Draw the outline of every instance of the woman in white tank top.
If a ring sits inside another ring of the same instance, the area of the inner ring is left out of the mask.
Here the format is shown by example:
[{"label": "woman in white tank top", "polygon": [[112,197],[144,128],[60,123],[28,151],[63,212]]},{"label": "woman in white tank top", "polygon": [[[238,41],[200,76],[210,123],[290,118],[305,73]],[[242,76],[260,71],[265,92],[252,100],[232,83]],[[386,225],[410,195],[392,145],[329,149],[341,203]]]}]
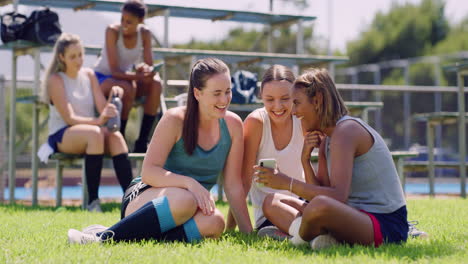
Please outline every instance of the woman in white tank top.
[{"label": "woman in white tank top", "polygon": [[[264,74],[260,92],[264,107],[256,110],[249,115],[244,122],[244,148],[243,173],[244,187],[246,191],[250,191],[250,197],[254,211],[255,225],[257,229],[272,225],[272,219],[276,222],[281,221],[282,216],[278,214],[271,214],[263,209],[272,207],[272,200],[265,200],[268,194],[276,193],[281,194],[287,197],[298,197],[296,195],[284,190],[275,190],[259,184],[253,181],[253,166],[258,163],[260,159],[275,158],[278,169],[283,172],[300,181],[305,181],[303,171],[300,160],[304,138],[301,123],[299,119],[292,115],[292,85],[295,79],[294,75],[290,69],[281,65],[273,65]],[[233,222],[231,218],[228,226],[232,227]],[[273,206],[283,206],[278,203]]]},{"label": "woman in white tank top", "polygon": [[[79,36],[63,33],[55,44],[53,58],[46,72],[42,89],[42,99],[50,106],[49,133],[48,142],[42,148],[47,149],[47,144],[52,151],[73,154],[85,154],[85,173],[89,198],[88,211],[100,211],[100,204],[98,196],[98,192],[104,153],[111,155],[118,180],[123,190],[127,188],[132,179],[131,165],[128,156],[128,149],[124,139],[120,132],[110,132],[103,126],[109,118],[116,116],[118,112],[114,104],[107,102],[99,86],[93,70],[88,68],[82,68],[84,54],[82,45]],[[112,92],[121,94],[122,90],[116,86]]]},{"label": "woman in white tank top", "polygon": [[[133,152],[144,153],[146,152],[149,134],[156,118],[157,112],[160,105],[160,96],[162,88],[159,77],[153,69],[153,65],[152,46],[151,42],[152,38],[150,30],[143,23],[147,9],[146,5],[141,1],[130,0],[125,2],[122,8],[121,22],[117,24],[112,24],[107,27],[106,31],[105,44],[101,52],[101,56],[96,63],[94,69],[101,88],[105,95],[108,97],[113,86],[120,86],[125,91],[122,99],[123,105],[121,116],[121,126],[120,131],[125,137],[125,130],[131,108],[132,108],[135,98],[145,96],[144,109],[144,116],[141,124],[139,138],[136,140]],[[135,73],[131,70],[135,64]]]}]

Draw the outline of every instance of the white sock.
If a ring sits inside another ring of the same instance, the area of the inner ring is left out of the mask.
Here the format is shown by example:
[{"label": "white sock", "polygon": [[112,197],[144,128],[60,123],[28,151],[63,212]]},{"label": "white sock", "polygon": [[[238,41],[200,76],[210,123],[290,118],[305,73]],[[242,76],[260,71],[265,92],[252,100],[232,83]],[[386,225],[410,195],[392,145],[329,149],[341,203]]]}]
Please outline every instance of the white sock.
[{"label": "white sock", "polygon": [[291,239],[290,237],[290,241],[293,245],[298,246],[303,245],[308,243],[308,242],[302,239],[299,234],[295,236],[294,235]]},{"label": "white sock", "polygon": [[288,231],[290,236],[298,236],[300,227],[302,220],[302,216],[300,216],[293,220],[290,226]]},{"label": "white sock", "polygon": [[289,239],[291,240],[290,241],[293,245],[298,246],[303,244],[307,244],[307,242],[302,239],[299,234],[299,230],[301,225],[302,219],[302,217],[297,217],[299,218],[294,219],[289,228],[289,234],[293,237]]}]

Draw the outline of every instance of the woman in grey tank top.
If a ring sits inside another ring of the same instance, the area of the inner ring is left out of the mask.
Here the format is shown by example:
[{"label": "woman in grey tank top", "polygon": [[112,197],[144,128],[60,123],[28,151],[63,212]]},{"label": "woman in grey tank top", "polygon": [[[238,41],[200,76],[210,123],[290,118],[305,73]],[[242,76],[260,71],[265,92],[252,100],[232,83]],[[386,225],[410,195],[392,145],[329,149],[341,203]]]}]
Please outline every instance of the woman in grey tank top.
[{"label": "woman in grey tank top", "polygon": [[[111,155],[117,177],[124,192],[132,180],[131,166],[128,156],[128,149],[125,141],[120,132],[110,132],[106,127],[102,127],[108,119],[118,114],[116,107],[111,103],[107,102],[98,84],[93,70],[88,68],[82,68],[84,53],[83,47],[78,36],[67,33],[63,33],[57,41],[54,48],[53,58],[46,72],[42,89],[42,99],[48,104],[50,109],[48,146],[54,152],[60,152],[74,154],[85,154],[85,173],[89,198],[88,211],[101,211],[98,193],[104,152]],[[119,93],[118,88],[113,91]]]},{"label": "woman in grey tank top", "polygon": [[[407,240],[408,230],[406,204],[398,175],[389,150],[380,135],[360,119],[348,117],[348,111],[331,78],[325,69],[311,69],[296,79],[293,92],[294,104],[293,113],[302,120],[302,125],[306,132],[302,156],[302,164],[306,176],[314,179],[314,184],[300,182],[280,172],[265,168],[255,166],[258,182],[272,188],[288,190],[309,201],[305,202],[298,199],[289,199],[288,203],[293,210],[288,211],[279,208],[277,213],[281,214],[291,222],[288,232],[292,237],[291,242],[296,245],[310,242],[312,249],[319,249],[339,243],[370,245],[378,246],[383,243],[399,243]],[[311,165],[310,154],[314,148],[319,148],[319,159],[318,172],[316,173]],[[278,198],[272,195],[272,201]]]},{"label": "woman in grey tank top", "polygon": [[[133,152],[142,153],[146,152],[149,135],[154,123],[160,103],[160,96],[162,88],[156,69],[153,68],[152,43],[151,31],[143,24],[147,9],[146,5],[141,1],[130,0],[125,2],[122,8],[121,20],[120,23],[109,25],[106,30],[105,37],[105,44],[101,52],[101,56],[94,67],[95,72],[102,90],[107,97],[110,93],[113,86],[118,86],[124,89],[123,99],[123,106],[121,116],[121,124],[120,131],[125,137],[125,130],[130,111],[134,103],[135,98],[146,96],[143,108],[144,111],[138,139],[136,140]],[[135,66],[135,71],[131,71],[133,66]]]}]

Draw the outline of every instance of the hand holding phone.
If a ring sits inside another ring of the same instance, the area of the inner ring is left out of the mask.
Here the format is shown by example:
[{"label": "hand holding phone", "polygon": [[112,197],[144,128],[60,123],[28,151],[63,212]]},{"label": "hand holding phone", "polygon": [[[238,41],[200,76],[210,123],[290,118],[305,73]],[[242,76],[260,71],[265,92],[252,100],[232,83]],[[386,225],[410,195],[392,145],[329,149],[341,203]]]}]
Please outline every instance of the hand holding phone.
[{"label": "hand holding phone", "polygon": [[[258,163],[258,166],[264,167],[266,168],[277,169],[276,163],[276,159],[272,158],[269,158],[265,159],[260,159]],[[264,184],[260,183],[257,182],[258,186],[262,187],[266,186]]]},{"label": "hand holding phone", "polygon": [[260,158],[259,163],[258,165],[264,167],[274,169],[276,169],[276,159],[270,158],[266,159],[261,159]]}]

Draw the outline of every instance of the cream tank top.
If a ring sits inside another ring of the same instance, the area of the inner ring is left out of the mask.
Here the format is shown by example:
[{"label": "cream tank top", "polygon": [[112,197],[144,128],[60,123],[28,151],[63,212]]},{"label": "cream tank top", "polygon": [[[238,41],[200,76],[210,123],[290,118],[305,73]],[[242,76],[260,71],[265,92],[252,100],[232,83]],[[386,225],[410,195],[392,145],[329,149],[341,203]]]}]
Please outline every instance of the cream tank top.
[{"label": "cream tank top", "polygon": [[[302,130],[301,121],[293,115],[293,132],[289,143],[283,150],[276,150],[273,139],[270,120],[267,112],[265,108],[261,108],[254,111],[258,111],[263,121],[263,128],[262,137],[257,154],[256,165],[260,159],[271,158],[275,158],[279,170],[289,176],[301,181],[305,181],[304,173],[301,162],[301,156],[304,139]],[[269,193],[280,193],[296,197],[298,196],[288,191],[272,189],[261,185],[253,181],[252,184],[249,195],[254,209],[255,225],[257,227],[261,225],[266,219],[262,210],[262,205],[265,198]]]},{"label": "cream tank top", "polygon": [[[90,80],[87,74],[83,68],[78,73],[76,80],[69,77],[63,72],[58,73],[62,79],[64,83],[64,87],[66,95],[67,100],[71,105],[75,113],[80,116],[87,117],[95,117],[96,115],[94,100]],[[62,128],[69,125],[64,121],[54,105],[51,104],[49,105],[50,113],[49,112],[50,117],[48,122],[49,134],[50,136]]]},{"label": "cream tank top", "polygon": [[[121,29],[119,29],[117,43],[116,41],[117,48],[119,69],[124,72],[131,70],[133,65],[142,61],[143,48],[142,37],[141,30],[142,32],[142,25],[139,25],[137,29],[137,42],[134,48],[130,49],[126,48],[123,41],[123,37]],[[107,49],[106,48],[106,44],[104,44],[101,53],[101,55],[95,65],[94,70],[105,75],[111,75],[111,70],[109,65]]]}]

